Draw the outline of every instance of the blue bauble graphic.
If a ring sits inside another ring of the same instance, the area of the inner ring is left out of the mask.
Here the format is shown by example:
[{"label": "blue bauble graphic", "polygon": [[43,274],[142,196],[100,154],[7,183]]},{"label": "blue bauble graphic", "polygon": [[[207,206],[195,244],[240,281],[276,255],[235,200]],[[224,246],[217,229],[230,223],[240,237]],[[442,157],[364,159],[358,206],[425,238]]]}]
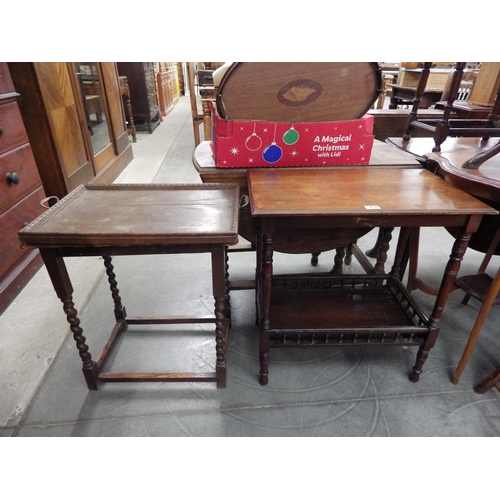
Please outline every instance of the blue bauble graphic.
[{"label": "blue bauble graphic", "polygon": [[264,160],[269,163],[274,163],[280,160],[282,156],[282,151],[280,147],[279,147],[274,143],[272,143],[272,144],[265,148],[265,149],[262,154]]}]

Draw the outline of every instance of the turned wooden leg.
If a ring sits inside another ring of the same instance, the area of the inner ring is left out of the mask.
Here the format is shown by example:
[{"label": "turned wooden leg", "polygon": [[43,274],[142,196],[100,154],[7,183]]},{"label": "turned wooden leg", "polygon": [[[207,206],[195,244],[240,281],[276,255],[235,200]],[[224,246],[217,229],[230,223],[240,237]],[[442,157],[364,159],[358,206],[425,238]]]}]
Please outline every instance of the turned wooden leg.
[{"label": "turned wooden leg", "polygon": [[343,265],[345,253],[345,247],[338,247],[340,248],[336,248],[336,251],[334,259],[334,266],[330,272],[330,274],[337,275],[342,275],[343,273]]},{"label": "turned wooden leg", "polygon": [[98,369],[96,364],[93,360],[84,336],[78,316],[78,312],[74,306],[73,297],[72,298],[73,288],[63,258],[57,255],[56,251],[49,249],[39,249],[52,283],[57,295],[62,302],[64,311],[75,341],[78,352],[83,364],[82,369],[87,385],[90,390],[98,390]]},{"label": "turned wooden leg", "polygon": [[389,249],[389,244],[392,238],[392,232],[394,228],[382,228],[382,236],[378,251],[377,257],[377,261],[374,267],[374,274],[385,274],[385,263],[387,259],[387,252]]},{"label": "turned wooden leg", "polygon": [[418,382],[421,372],[422,374],[422,369],[423,365],[429,354],[429,349],[425,350],[423,346],[421,346],[418,351],[416,361],[414,366],[413,366],[411,374],[409,376],[410,381],[414,383]]},{"label": "turned wooden leg", "polygon": [[225,303],[225,318],[231,322],[231,314],[230,297],[229,292],[230,288],[229,281],[229,257],[226,246],[224,248],[225,260],[225,287],[224,291]]},{"label": "turned wooden leg", "polygon": [[266,386],[268,382],[269,362],[270,340],[269,327],[270,329],[270,311],[272,287],[273,261],[272,238],[263,234],[262,241],[262,257],[260,278],[261,284],[261,308],[260,331],[259,343],[260,361],[259,383]]},{"label": "turned wooden leg", "polygon": [[228,292],[229,288],[227,268],[227,256],[225,247],[221,245],[214,245],[211,252],[212,260],[212,272],[213,292],[215,304],[215,315],[216,359],[216,370],[217,388],[225,388],[227,384],[227,356],[228,344],[229,322],[227,315],[229,307],[229,296]]},{"label": "turned wooden leg", "polygon": [[126,312],[125,308],[122,304],[121,299],[117,285],[116,276],[114,272],[114,267],[112,264],[112,260],[110,256],[103,256],[104,264],[114,303],[114,311],[115,317],[117,321],[124,321],[126,318]]},{"label": "turned wooden leg", "polygon": [[78,317],[78,312],[75,308],[71,295],[66,298],[62,299],[64,312],[66,313],[68,323],[69,323],[79,354],[83,364],[82,369],[85,379],[90,390],[98,390],[98,383],[97,378],[98,372],[96,364],[93,360],[87,344],[86,343],[86,339],[83,334],[83,330],[80,326],[80,321]]},{"label": "turned wooden leg", "polygon": [[429,321],[429,333],[424,345],[419,348],[416,362],[409,377],[412,382],[417,382],[422,371],[422,367],[427,357],[429,351],[434,345],[439,333],[440,320],[449,295],[454,289],[455,280],[459,270],[461,262],[470,241],[471,233],[467,231],[471,228],[477,229],[478,222],[476,218],[472,222],[471,218],[465,229],[461,229],[459,235],[455,241],[443,277]]}]

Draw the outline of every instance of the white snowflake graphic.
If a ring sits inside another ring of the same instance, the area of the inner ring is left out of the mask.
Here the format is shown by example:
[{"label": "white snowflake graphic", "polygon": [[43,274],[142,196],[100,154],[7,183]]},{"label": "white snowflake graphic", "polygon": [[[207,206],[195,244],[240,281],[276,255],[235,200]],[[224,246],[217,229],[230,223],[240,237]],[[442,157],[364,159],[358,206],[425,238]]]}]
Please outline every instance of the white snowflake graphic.
[{"label": "white snowflake graphic", "polygon": [[232,155],[237,155],[239,152],[238,148],[236,147],[232,147],[230,151]]},{"label": "white snowflake graphic", "polygon": [[295,149],[294,151],[290,153],[293,157],[294,157],[299,154]]}]

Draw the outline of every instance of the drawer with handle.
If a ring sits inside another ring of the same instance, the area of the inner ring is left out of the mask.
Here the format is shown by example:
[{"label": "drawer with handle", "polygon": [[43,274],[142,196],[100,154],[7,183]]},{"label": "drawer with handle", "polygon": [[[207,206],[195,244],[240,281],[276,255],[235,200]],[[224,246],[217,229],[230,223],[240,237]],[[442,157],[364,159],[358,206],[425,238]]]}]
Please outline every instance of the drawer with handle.
[{"label": "drawer with handle", "polygon": [[30,145],[27,143],[6,153],[0,155],[0,213],[23,198],[41,184],[41,182]]},{"label": "drawer with handle", "polygon": [[0,154],[4,153],[23,144],[28,142],[28,138],[21,115],[17,103],[15,102],[9,102],[0,105]]}]

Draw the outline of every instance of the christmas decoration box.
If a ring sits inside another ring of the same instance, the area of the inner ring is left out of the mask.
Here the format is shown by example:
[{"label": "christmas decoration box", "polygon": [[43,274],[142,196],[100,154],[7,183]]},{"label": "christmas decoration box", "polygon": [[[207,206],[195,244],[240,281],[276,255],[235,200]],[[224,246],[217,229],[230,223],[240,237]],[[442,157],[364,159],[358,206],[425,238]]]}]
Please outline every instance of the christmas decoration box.
[{"label": "christmas decoration box", "polygon": [[333,122],[305,122],[297,123],[232,120],[222,119],[218,114],[215,106],[211,106],[212,110],[212,139],[211,146],[215,165],[222,168],[277,167],[351,165],[360,165],[369,163],[373,142],[373,116],[366,114],[361,119]]}]

